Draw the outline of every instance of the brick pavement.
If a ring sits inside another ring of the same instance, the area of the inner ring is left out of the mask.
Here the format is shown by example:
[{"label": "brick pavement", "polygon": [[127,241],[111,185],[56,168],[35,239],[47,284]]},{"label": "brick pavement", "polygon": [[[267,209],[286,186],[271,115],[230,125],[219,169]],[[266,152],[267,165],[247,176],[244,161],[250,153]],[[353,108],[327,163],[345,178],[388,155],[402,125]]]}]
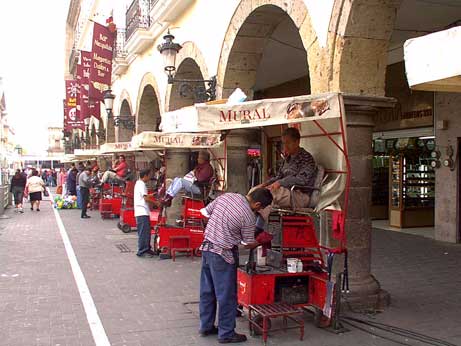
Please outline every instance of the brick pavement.
[{"label": "brick pavement", "polygon": [[[115,245],[124,244],[136,251],[136,233],[124,234],[116,228],[116,220],[102,220],[96,212],[90,212],[91,219],[81,220],[77,210],[66,210],[60,212],[110,342],[116,346],[163,345],[217,345],[215,337],[201,338],[197,335],[198,321],[197,314],[199,259],[179,258],[175,263],[167,260],[137,258],[134,252],[122,253]],[[40,215],[32,215],[29,209],[23,216],[8,212],[13,218],[0,221],[1,263],[6,264],[1,266],[0,281],[0,345],[93,345],[83,309],[50,206],[44,205]],[[456,344],[461,344],[461,333],[458,329],[457,320],[461,306],[459,287],[458,265],[461,261],[461,246],[437,243],[428,239],[398,233],[375,230],[373,234],[373,271],[392,296],[392,306],[383,313],[372,317],[378,320],[443,338]],[[370,345],[394,345],[390,341],[382,340],[356,330],[340,335],[335,335],[313,327],[311,315],[306,314],[306,338],[300,342],[295,331],[273,335],[269,339],[268,345],[317,345],[321,346]],[[247,324],[239,318],[238,331],[247,333]],[[246,345],[262,345],[260,338],[250,338]]]},{"label": "brick pavement", "polygon": [[71,271],[49,202],[42,202],[41,212],[31,211],[27,204],[24,214],[15,214],[10,208],[5,213],[12,218],[0,220],[0,345],[9,345],[13,346],[24,345],[92,345],[92,338],[79,295]]}]

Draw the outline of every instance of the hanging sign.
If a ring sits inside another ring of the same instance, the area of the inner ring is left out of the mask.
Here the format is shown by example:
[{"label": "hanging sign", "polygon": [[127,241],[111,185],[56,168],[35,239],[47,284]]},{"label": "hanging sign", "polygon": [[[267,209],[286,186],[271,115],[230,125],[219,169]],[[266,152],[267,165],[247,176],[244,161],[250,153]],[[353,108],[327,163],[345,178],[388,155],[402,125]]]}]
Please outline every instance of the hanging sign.
[{"label": "hanging sign", "polygon": [[79,107],[80,105],[80,119],[82,120],[91,116],[89,112],[89,82],[91,62],[91,52],[81,51],[80,54],[81,60],[79,65],[77,65],[77,71],[76,78],[79,83],[80,88],[80,92],[78,102]]},{"label": "hanging sign", "polygon": [[77,100],[79,96],[79,91],[78,82],[75,80],[66,80],[65,82],[66,92],[65,107],[67,122],[68,126],[73,129],[83,129],[85,128],[83,120],[80,119],[77,110]]},{"label": "hanging sign", "polygon": [[222,143],[220,140],[220,134],[212,133],[167,133],[159,132],[145,131],[133,137],[131,142],[133,147],[141,148],[192,148],[206,148],[218,146]]},{"label": "hanging sign", "polygon": [[63,127],[64,131],[69,132],[72,130],[71,126],[69,125],[68,118],[67,114],[68,114],[67,108],[66,105],[66,99],[63,99]]},{"label": "hanging sign", "polygon": [[111,84],[112,64],[115,34],[106,27],[98,23],[94,23],[93,34],[93,39],[91,57],[90,79],[89,88],[89,98],[101,101],[103,100],[104,92],[109,89]]},{"label": "hanging sign", "polygon": [[246,102],[235,105],[208,105],[202,104],[196,105],[198,116],[198,131],[235,129],[294,123],[306,120],[317,120],[329,118],[339,117],[340,113],[340,104],[338,94],[326,94],[324,95],[291,97],[280,99],[269,99]]}]

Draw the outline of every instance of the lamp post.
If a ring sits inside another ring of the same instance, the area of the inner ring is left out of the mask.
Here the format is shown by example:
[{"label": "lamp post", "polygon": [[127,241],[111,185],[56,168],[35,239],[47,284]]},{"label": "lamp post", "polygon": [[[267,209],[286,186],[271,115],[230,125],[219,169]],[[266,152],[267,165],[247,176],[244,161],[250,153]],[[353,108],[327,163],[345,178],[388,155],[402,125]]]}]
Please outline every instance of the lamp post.
[{"label": "lamp post", "polygon": [[108,115],[108,119],[111,119],[113,115],[112,112],[113,108],[113,104],[115,97],[114,93],[113,95],[111,89],[107,89],[109,90],[106,90],[103,97],[104,97],[104,103],[106,111]]},{"label": "lamp post", "polygon": [[[207,80],[199,79],[179,79],[175,78],[176,66],[175,68],[176,56],[182,47],[180,44],[173,42],[175,37],[168,31],[164,38],[164,42],[157,47],[159,51],[162,55],[164,60],[164,69],[168,77],[168,84],[181,83],[180,88],[180,94],[183,95],[193,92],[196,102],[203,102],[210,101],[216,99],[216,86],[217,84],[216,75]],[[205,89],[199,84],[206,83],[208,87]],[[190,84],[195,84],[196,83],[200,85],[194,87]]]},{"label": "lamp post", "polygon": [[111,89],[109,89],[105,91],[104,96],[104,104],[108,115],[108,119],[114,118],[114,126],[117,127],[122,126],[126,129],[130,130],[134,130],[135,128],[135,124],[134,117],[130,115],[125,115],[113,116],[113,102],[115,98],[115,95],[113,94]]}]

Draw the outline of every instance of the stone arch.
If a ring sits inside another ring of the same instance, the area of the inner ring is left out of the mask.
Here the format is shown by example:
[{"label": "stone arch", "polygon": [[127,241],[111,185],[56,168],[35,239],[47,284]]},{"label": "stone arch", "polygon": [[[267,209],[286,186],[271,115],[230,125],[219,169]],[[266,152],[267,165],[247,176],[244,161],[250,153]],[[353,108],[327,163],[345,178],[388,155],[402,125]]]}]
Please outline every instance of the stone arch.
[{"label": "stone arch", "polygon": [[139,133],[143,131],[157,131],[161,118],[158,87],[155,78],[152,73],[146,73],[142,78],[138,92],[136,114],[136,133]]},{"label": "stone arch", "polygon": [[[169,99],[168,106],[169,111],[177,110],[183,107],[190,106],[200,101],[195,97],[195,90],[199,90],[204,93],[206,89],[205,83],[201,82],[194,83],[175,83],[169,86],[169,91],[168,95]],[[200,80],[204,79],[203,75],[198,64],[191,58],[185,58],[176,70],[175,78],[189,80]]]},{"label": "stone arch", "polygon": [[330,70],[335,72],[330,75],[330,90],[335,91],[376,96],[384,96],[385,76],[387,65],[387,52],[396,17],[396,13],[403,0],[388,0],[371,3],[365,0],[348,2],[336,2],[330,24],[329,45],[331,51]]},{"label": "stone arch", "polygon": [[[122,125],[124,124],[120,124],[120,125],[116,127],[115,134],[117,143],[118,142],[126,142],[131,141],[131,139],[134,133],[134,131],[127,129]],[[125,98],[121,98],[123,97],[123,92],[121,96],[120,110],[118,115],[122,116],[123,117],[129,116],[133,116],[132,111],[131,103],[129,97]]]},{"label": "stone arch", "polygon": [[310,91],[315,92],[326,91],[321,62],[319,62],[320,48],[317,40],[317,36],[312,26],[306,5],[302,0],[287,1],[271,0],[254,1],[248,0],[242,0],[234,13],[224,39],[218,67],[218,97],[226,98],[238,86],[252,99],[253,95],[252,89],[256,81],[256,73],[262,57],[262,53],[267,40],[285,17],[280,14],[285,13],[291,20],[298,31],[307,57],[306,63],[309,67]]},{"label": "stone arch", "polygon": [[[204,56],[196,44],[190,41],[182,43],[182,48],[178,53],[176,57],[176,62],[177,70],[176,74],[177,78],[182,78],[181,76],[188,79],[208,79],[210,78]],[[179,95],[178,84],[168,85],[165,97],[165,110],[170,111],[193,104],[193,100],[189,99],[189,100],[177,103],[175,100]]]}]

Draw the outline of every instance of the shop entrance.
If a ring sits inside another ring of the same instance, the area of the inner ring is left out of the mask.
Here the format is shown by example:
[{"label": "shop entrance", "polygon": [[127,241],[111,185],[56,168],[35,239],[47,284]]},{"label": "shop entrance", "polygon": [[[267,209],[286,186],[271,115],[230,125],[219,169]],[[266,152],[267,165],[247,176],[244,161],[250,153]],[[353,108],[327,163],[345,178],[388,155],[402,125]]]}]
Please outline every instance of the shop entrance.
[{"label": "shop entrance", "polygon": [[421,227],[429,227],[434,225],[435,181],[435,172],[431,165],[432,158],[431,153],[435,148],[435,139],[431,137],[400,137],[402,138],[376,139],[372,142],[374,151],[373,166],[372,213],[374,219],[389,219],[389,226],[398,228]]}]

